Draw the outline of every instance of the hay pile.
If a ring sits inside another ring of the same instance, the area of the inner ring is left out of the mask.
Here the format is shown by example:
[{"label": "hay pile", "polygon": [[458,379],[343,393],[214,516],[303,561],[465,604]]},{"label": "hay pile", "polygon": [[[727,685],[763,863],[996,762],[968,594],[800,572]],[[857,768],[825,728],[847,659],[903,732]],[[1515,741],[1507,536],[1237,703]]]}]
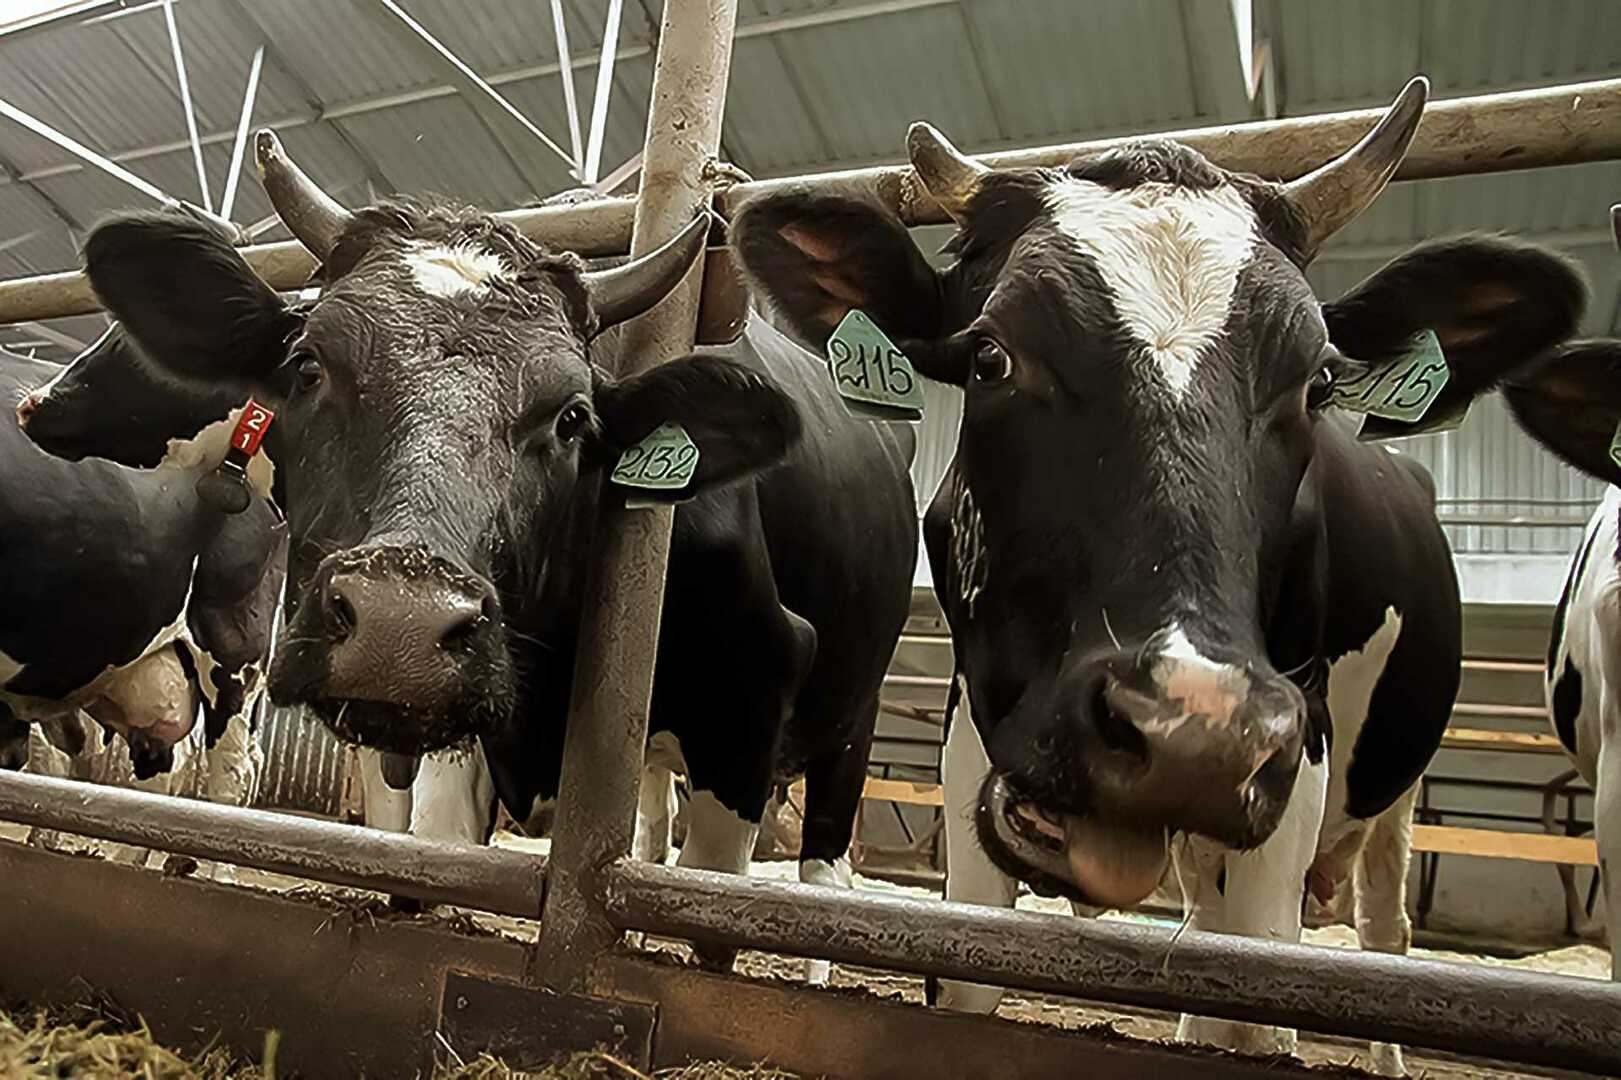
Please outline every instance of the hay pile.
[{"label": "hay pile", "polygon": [[[275,1061],[279,1040],[275,1033],[267,1039],[263,1065],[247,1064],[222,1048],[211,1048],[188,1058],[156,1043],[144,1023],[129,1023],[107,1008],[87,1007],[64,1013],[13,1013],[0,1009],[0,1078],[7,1080],[129,1080],[278,1080]],[[434,1080],[716,1080],[797,1080],[793,1075],[766,1067],[742,1069],[717,1063],[701,1063],[646,1073],[602,1052],[576,1054],[567,1061],[538,1072],[518,1072],[488,1055],[435,1070]]]}]

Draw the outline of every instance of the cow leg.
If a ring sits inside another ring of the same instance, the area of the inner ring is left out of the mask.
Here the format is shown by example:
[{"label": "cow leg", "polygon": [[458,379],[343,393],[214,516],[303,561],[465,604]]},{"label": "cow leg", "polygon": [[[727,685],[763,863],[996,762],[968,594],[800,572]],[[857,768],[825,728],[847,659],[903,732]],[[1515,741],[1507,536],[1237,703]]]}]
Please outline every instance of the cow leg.
[{"label": "cow leg", "polygon": [[361,781],[364,819],[367,826],[385,831],[404,832],[409,828],[411,813],[411,789],[398,790],[389,785],[383,776],[382,752],[361,746],[357,753]]},{"label": "cow leg", "polygon": [[[74,761],[70,756],[51,743],[46,730],[52,721],[46,720],[31,726],[28,737],[27,758],[28,771],[36,775],[65,779],[74,778]],[[61,835],[56,830],[33,827],[25,838],[28,845],[48,850],[59,850],[61,846]]]},{"label": "cow leg", "polygon": [[222,733],[213,746],[205,751],[206,775],[204,782],[204,795],[210,801],[224,805],[243,807],[250,806],[256,800],[264,763],[263,751],[253,733],[246,715],[239,714],[228,717]]},{"label": "cow leg", "polygon": [[650,763],[643,770],[637,808],[632,854],[638,860],[662,865],[667,862],[671,848],[672,827],[678,809],[673,771],[664,765]]},{"label": "cow leg", "polygon": [[1599,872],[1604,891],[1604,898],[1612,959],[1612,981],[1621,982],[1621,903],[1621,734],[1612,728],[1603,733],[1598,758],[1595,788],[1594,829],[1599,859]]},{"label": "cow leg", "polygon": [[[941,761],[946,867],[945,897],[948,901],[1012,909],[1017,895],[1017,882],[994,865],[979,844],[975,816],[981,785],[991,765],[972,717],[965,683],[949,730]],[[950,1010],[987,1014],[994,1012],[1003,997],[1003,988],[958,981],[932,978],[926,984],[931,1003]]]},{"label": "cow leg", "polygon": [[[848,889],[852,885],[852,870],[848,855],[855,820],[865,783],[878,704],[876,695],[861,706],[854,737],[806,763],[804,818],[800,846],[799,878],[802,883]],[[831,962],[820,959],[807,960],[807,982],[822,987],[830,980]]]},{"label": "cow leg", "polygon": [[411,835],[425,839],[480,847],[488,842],[495,816],[496,797],[493,780],[487,767],[482,745],[476,742],[471,748],[440,751],[423,756],[409,794],[410,809],[409,828]]},{"label": "cow leg", "polygon": [[[1249,852],[1227,852],[1224,859],[1225,881],[1216,891],[1201,883],[1195,895],[1192,924],[1197,929],[1292,943],[1299,943],[1306,876],[1316,853],[1327,789],[1327,762],[1312,764],[1303,760],[1291,799],[1277,830],[1263,845]],[[1289,1029],[1184,1015],[1178,1025],[1179,1040],[1206,1043],[1250,1054],[1292,1053],[1298,1037]]]},{"label": "cow leg", "polygon": [[23,770],[29,761],[29,746],[32,724],[18,717],[4,702],[0,702],[0,769]]},{"label": "cow leg", "polygon": [[[1411,852],[1412,817],[1418,789],[1416,784],[1377,819],[1355,865],[1354,880],[1355,924],[1361,949],[1406,956],[1411,944],[1411,925],[1406,909],[1406,888]],[[1400,1044],[1371,1043],[1371,1070],[1383,1076],[1407,1076]]]}]

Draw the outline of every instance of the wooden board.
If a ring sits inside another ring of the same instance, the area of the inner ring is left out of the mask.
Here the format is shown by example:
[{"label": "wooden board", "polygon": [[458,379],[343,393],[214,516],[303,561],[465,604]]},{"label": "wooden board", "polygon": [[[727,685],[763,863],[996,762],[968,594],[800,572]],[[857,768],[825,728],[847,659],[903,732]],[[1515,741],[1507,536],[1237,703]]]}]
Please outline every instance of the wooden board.
[{"label": "wooden board", "polygon": [[1413,850],[1441,854],[1507,859],[1578,866],[1596,866],[1598,862],[1595,842],[1591,838],[1557,836],[1532,833],[1518,833],[1493,830],[1416,824],[1413,828]]},{"label": "wooden board", "polygon": [[1557,754],[1564,753],[1564,749],[1556,737],[1549,734],[1526,732],[1460,728],[1451,728],[1443,735],[1442,748]]},{"label": "wooden board", "polygon": [[940,807],[944,805],[942,787],[937,784],[876,778],[869,777],[866,781],[862,798],[914,805]]}]

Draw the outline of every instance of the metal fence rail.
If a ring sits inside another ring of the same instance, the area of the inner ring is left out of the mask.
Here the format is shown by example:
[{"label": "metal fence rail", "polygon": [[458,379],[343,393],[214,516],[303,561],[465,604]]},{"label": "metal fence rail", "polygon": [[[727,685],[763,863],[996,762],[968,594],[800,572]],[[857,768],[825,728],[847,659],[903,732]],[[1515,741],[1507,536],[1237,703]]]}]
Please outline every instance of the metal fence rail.
[{"label": "metal fence rail", "polygon": [[237,808],[67,780],[9,772],[0,774],[0,820],[287,874],[338,886],[370,889],[431,903],[449,904],[522,917],[536,917],[540,910],[546,859],[539,856],[491,847],[475,848],[421,840],[415,837],[272,812]]},{"label": "metal fence rail", "polygon": [[1149,1008],[1190,1012],[1241,1021],[1290,1025],[1327,1034],[1415,1044],[1455,1052],[1615,1075],[1621,1071],[1621,988],[1582,979],[1260,941],[1244,937],[1073,919],[885,895],[854,895],[843,891],[676,869],[623,860],[605,873],[607,913],[621,928],[756,948]]}]

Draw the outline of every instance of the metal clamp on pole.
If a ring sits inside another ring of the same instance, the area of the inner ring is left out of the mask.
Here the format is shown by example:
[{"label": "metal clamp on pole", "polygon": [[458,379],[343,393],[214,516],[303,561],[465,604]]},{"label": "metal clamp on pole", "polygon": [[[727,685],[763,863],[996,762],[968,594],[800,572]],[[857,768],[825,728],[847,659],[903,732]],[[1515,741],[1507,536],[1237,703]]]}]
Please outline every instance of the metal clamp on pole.
[{"label": "metal clamp on pole", "polygon": [[[529,976],[559,991],[582,991],[594,962],[621,937],[602,910],[600,870],[629,851],[641,775],[673,512],[670,507],[625,510],[606,502],[598,527],[597,558],[587,581],[551,861],[540,936]],[[711,198],[703,166],[718,150],[737,0],[666,0],[663,13],[631,248],[633,258],[653,250],[691,223]],[[694,341],[702,273],[701,259],[680,285],[650,312],[625,325],[619,374],[645,369],[689,352]]]}]

